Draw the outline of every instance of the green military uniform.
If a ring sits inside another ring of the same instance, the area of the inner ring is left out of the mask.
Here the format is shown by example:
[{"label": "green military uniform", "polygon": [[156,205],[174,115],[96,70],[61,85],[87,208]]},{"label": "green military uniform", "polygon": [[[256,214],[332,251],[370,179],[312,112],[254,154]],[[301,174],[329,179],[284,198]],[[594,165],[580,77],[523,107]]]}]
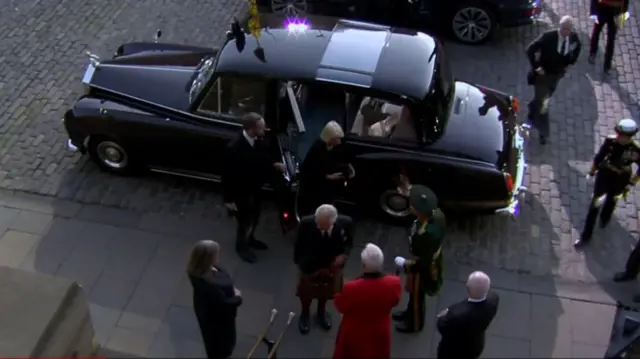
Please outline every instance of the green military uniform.
[{"label": "green military uniform", "polygon": [[405,288],[410,295],[408,306],[405,311],[394,315],[394,319],[403,322],[396,327],[400,332],[416,332],[423,329],[426,311],[426,300],[425,295],[434,296],[439,292],[443,281],[443,265],[442,246],[445,228],[444,216],[437,207],[437,197],[428,187],[416,185],[411,189],[410,200],[411,205],[415,211],[425,216],[426,220],[417,219],[411,229],[409,239],[412,258],[407,259],[404,264],[404,270],[406,274]]}]

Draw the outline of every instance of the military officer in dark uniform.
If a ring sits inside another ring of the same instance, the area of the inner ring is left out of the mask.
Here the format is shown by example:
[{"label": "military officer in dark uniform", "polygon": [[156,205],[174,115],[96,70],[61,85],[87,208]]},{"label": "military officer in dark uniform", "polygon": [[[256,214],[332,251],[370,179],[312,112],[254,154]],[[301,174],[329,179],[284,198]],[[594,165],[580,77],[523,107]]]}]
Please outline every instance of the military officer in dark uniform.
[{"label": "military officer in dark uniform", "polygon": [[395,257],[395,264],[406,273],[405,288],[410,295],[410,299],[406,310],[393,315],[394,320],[401,322],[395,327],[399,332],[408,333],[421,331],[424,325],[425,317],[425,295],[434,296],[439,292],[443,279],[442,265],[443,266],[442,248],[445,226],[444,216],[438,208],[438,201],[434,192],[424,185],[413,185],[409,197],[412,212],[417,218],[412,227],[409,238],[411,258]]},{"label": "military officer in dark uniform", "polygon": [[[607,137],[594,158],[592,166],[587,176],[595,176],[594,190],[589,210],[580,239],[575,242],[575,246],[583,245],[591,239],[596,220],[600,213],[600,228],[605,228],[611,220],[618,198],[626,195],[630,186],[635,185],[640,178],[638,170],[633,177],[631,164],[640,164],[640,144],[631,138],[639,131],[636,122],[631,119],[622,119],[615,127],[616,134]],[[601,210],[599,203],[605,198]]]},{"label": "military officer in dark uniform", "polygon": [[618,29],[621,24],[620,20],[620,16],[628,16],[629,0],[591,0],[590,9],[591,18],[595,21],[591,34],[589,56],[588,60],[592,65],[595,61],[595,57],[598,49],[600,35],[605,25],[607,26],[607,38],[604,56],[604,71],[607,72],[611,69],[615,44],[615,40]]}]

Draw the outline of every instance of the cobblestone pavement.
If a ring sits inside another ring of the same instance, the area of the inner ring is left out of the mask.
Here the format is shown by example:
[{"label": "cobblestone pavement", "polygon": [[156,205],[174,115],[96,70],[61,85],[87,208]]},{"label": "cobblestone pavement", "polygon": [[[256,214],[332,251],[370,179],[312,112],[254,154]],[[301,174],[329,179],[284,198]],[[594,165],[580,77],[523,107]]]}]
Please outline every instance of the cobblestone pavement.
[{"label": "cobblestone pavement", "polygon": [[[296,270],[292,260],[292,240],[280,235],[272,213],[259,225],[260,239],[271,245],[269,250],[260,253],[260,261],[252,265],[240,262],[231,250],[234,224],[228,217],[215,221],[200,218],[188,218],[175,214],[144,213],[28,195],[0,191],[0,265],[70,279],[79,282],[87,295],[97,340],[104,350],[98,356],[110,357],[193,358],[203,357],[203,347],[192,307],[192,293],[185,272],[188,251],[195,241],[211,233],[217,233],[222,248],[221,263],[231,274],[243,297],[237,320],[238,339],[234,357],[245,357],[266,325],[271,309],[276,308],[280,313],[267,338],[276,338],[283,329],[288,311],[299,313],[299,305],[294,295]],[[628,291],[633,285],[611,285],[604,289],[598,284],[584,284],[547,276],[534,276],[484,267],[490,273],[493,288],[501,297],[498,315],[488,330],[484,358],[602,358],[607,347],[616,311],[615,298]],[[474,268],[449,262],[445,266],[445,283],[439,296],[429,299],[425,329],[417,335],[393,334],[392,358],[433,358],[439,338],[434,328],[436,313],[466,296],[462,282]],[[314,326],[309,336],[300,336],[294,321],[285,336],[278,354],[282,358],[326,358],[332,355],[337,327],[326,333]],[[359,275],[358,253],[365,243],[372,240],[380,244],[391,263],[397,249],[394,242],[383,243],[382,236],[374,236],[365,229],[356,234],[354,252],[344,269],[347,280]],[[266,358],[265,348],[260,346],[255,358]],[[336,326],[339,318],[329,304]],[[406,294],[400,307],[406,306]]]},{"label": "cobblestone pavement", "polygon": [[[100,173],[87,159],[64,152],[65,135],[59,120],[63,111],[76,98],[87,49],[102,55],[110,54],[120,42],[150,38],[158,27],[164,30],[165,40],[210,45],[218,43],[232,15],[241,8],[240,0],[193,1],[145,0],[108,2],[69,0],[64,1],[4,0],[0,2],[0,48],[4,49],[0,57],[0,94],[3,110],[0,114],[0,187],[48,195],[85,203],[96,203],[148,213],[170,213],[214,221],[224,216],[216,190],[208,185],[161,177],[141,178],[117,178]],[[496,266],[514,272],[555,275],[565,278],[586,281],[608,278],[623,262],[637,232],[637,210],[640,197],[633,195],[616,211],[617,220],[605,232],[598,232],[592,247],[582,253],[575,252],[570,244],[577,236],[585,214],[590,188],[583,175],[594,150],[620,117],[638,114],[638,88],[640,84],[640,29],[637,17],[631,17],[619,35],[614,73],[609,79],[600,75],[601,57],[595,67],[588,65],[584,51],[578,63],[562,81],[552,104],[552,134],[548,147],[529,144],[529,167],[526,180],[531,193],[517,222],[499,218],[465,219],[457,223],[447,243],[446,253],[451,260],[472,265]],[[516,94],[526,103],[532,92],[525,84],[527,65],[523,52],[525,45],[540,32],[554,25],[563,14],[573,14],[585,49],[589,27],[587,0],[556,0],[545,5],[544,15],[538,25],[503,31],[493,42],[482,47],[467,47],[447,43],[446,49],[458,77]],[[391,229],[375,223],[365,223],[362,230],[388,237]],[[640,14],[640,3],[632,1],[631,14]]]}]

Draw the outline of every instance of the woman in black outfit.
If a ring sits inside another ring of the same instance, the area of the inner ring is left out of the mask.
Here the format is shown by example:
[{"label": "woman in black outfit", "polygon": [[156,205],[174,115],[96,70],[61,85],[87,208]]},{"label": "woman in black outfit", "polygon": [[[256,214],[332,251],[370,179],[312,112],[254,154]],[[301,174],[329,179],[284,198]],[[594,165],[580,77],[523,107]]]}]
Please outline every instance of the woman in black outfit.
[{"label": "woman in black outfit", "polygon": [[319,138],[311,146],[300,167],[300,186],[303,207],[301,214],[305,215],[314,213],[316,208],[323,204],[332,204],[336,195],[346,186],[346,181],[354,176],[355,172],[341,143],[344,133],[340,125],[334,121],[330,121],[325,126]]},{"label": "woman in black outfit", "polygon": [[236,326],[235,321],[238,307],[242,304],[241,292],[234,287],[232,279],[227,272],[218,266],[219,252],[220,248],[217,242],[209,240],[201,240],[191,249],[187,272],[193,288],[193,305],[205,346],[206,353],[208,359],[226,359],[232,355],[236,342]]}]

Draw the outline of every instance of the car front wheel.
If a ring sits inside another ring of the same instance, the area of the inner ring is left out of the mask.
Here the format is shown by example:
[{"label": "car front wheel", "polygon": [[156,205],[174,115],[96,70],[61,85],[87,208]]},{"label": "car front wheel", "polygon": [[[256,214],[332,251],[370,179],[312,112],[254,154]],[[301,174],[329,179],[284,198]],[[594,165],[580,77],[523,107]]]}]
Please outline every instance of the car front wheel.
[{"label": "car front wheel", "polygon": [[309,10],[309,6],[306,0],[270,0],[270,8],[272,13],[281,14],[293,17],[301,15],[307,14]]},{"label": "car front wheel", "polygon": [[411,214],[409,199],[406,195],[404,195],[395,189],[384,191],[380,196],[379,204],[382,211],[389,216],[395,219],[403,219],[408,218]]},{"label": "car front wheel", "polygon": [[451,29],[454,37],[460,42],[472,45],[478,45],[488,41],[495,29],[495,17],[491,11],[484,6],[480,5],[467,4],[459,7],[454,11],[451,21]]},{"label": "car front wheel", "polygon": [[108,137],[100,136],[92,136],[89,141],[88,151],[93,161],[104,171],[120,175],[131,174],[135,167],[130,155],[126,149],[126,147],[117,140]]}]

